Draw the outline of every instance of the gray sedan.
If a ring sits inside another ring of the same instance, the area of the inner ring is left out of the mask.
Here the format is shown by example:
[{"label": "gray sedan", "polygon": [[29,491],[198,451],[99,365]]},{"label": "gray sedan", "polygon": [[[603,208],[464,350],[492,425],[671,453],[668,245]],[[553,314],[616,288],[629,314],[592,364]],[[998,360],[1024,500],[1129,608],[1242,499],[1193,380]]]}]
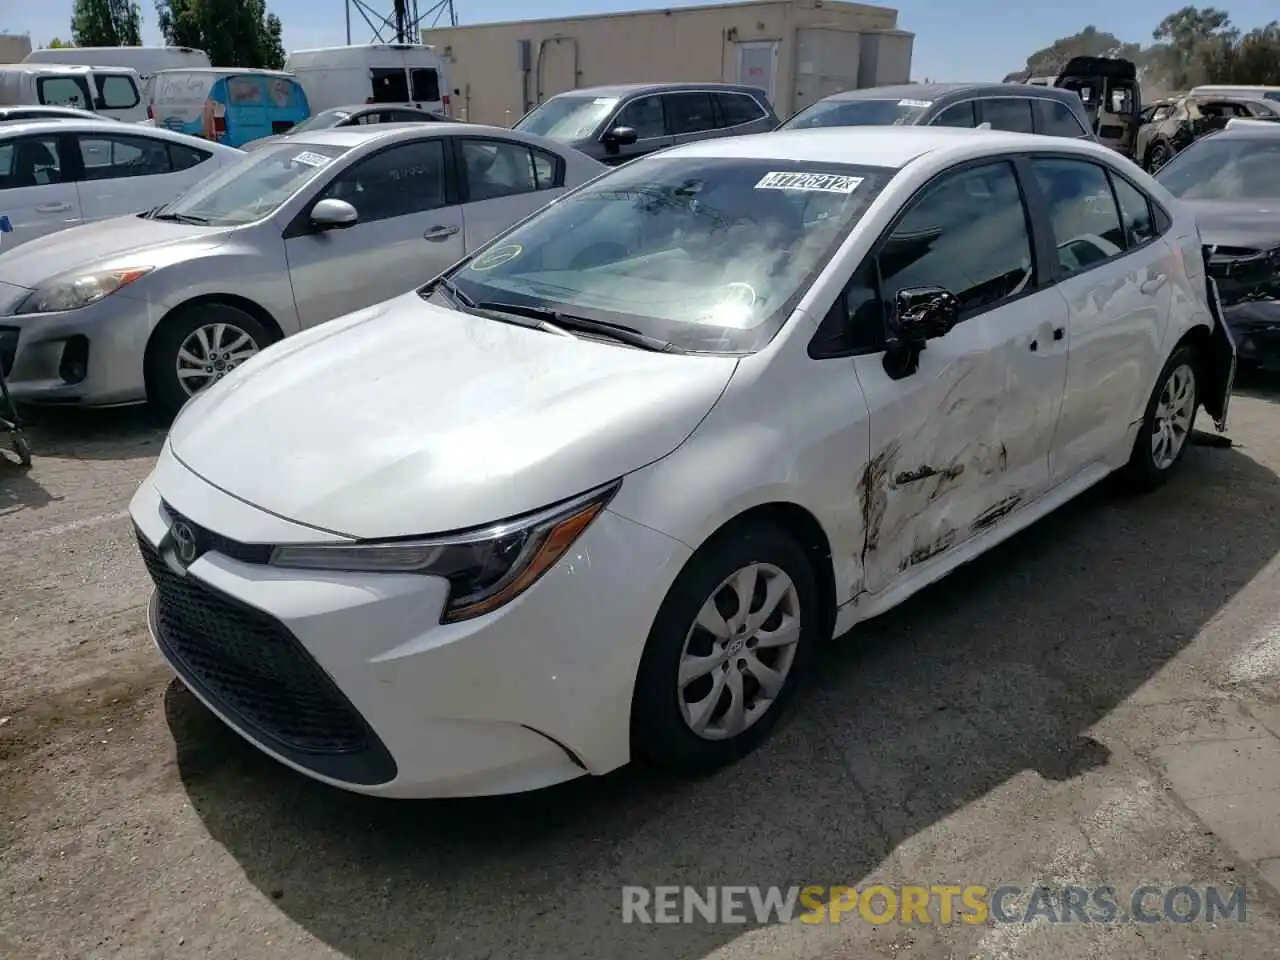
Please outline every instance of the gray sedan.
[{"label": "gray sedan", "polygon": [[405,105],[365,104],[356,106],[333,108],[316,114],[298,124],[285,133],[261,138],[245,144],[243,148],[247,152],[259,149],[266,145],[284,140],[296,141],[302,135],[320,130],[379,124],[398,124],[422,122],[450,122],[447,116]]},{"label": "gray sedan", "polygon": [[266,147],[202,181],[175,200],[149,211],[61,231],[0,255],[0,357],[17,400],[108,406],[149,400],[170,412],[273,341],[404,292],[436,275],[494,235],[607,168],[570,147],[515,131],[469,124],[426,124],[327,130]]}]

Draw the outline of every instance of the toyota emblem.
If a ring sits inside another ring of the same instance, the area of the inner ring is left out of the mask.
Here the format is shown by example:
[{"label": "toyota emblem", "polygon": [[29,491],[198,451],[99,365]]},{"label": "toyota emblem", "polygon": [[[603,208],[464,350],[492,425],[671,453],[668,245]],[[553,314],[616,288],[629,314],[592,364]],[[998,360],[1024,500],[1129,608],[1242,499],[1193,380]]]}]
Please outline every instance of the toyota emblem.
[{"label": "toyota emblem", "polygon": [[175,520],[170,527],[170,534],[176,556],[184,566],[188,565],[196,559],[198,554],[198,544],[195,532],[189,524],[182,520]]}]

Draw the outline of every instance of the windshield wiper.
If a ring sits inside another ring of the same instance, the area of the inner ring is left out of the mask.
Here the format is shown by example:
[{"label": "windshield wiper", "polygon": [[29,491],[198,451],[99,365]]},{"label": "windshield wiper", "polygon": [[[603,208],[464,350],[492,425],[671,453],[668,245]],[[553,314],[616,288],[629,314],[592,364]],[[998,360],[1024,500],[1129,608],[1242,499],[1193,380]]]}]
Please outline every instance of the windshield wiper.
[{"label": "windshield wiper", "polygon": [[537,320],[547,329],[572,336],[571,331],[592,334],[642,349],[657,352],[674,352],[676,348],[668,341],[645,334],[633,328],[567,313],[549,308],[513,304],[494,301],[477,301],[473,308],[527,317]]},{"label": "windshield wiper", "polygon": [[211,221],[207,218],[186,214],[153,212],[149,218],[156,220],[197,225],[208,225]]}]

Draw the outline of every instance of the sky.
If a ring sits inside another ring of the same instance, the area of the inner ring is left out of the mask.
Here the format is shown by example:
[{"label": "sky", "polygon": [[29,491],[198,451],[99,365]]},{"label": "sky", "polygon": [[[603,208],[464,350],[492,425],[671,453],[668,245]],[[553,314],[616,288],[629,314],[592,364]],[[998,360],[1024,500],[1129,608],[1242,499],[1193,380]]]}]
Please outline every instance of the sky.
[{"label": "sky", "polygon": [[[1163,16],[1182,5],[1178,0],[1077,0],[1065,4],[1059,0],[971,0],[902,0],[882,4],[899,9],[898,26],[915,33],[912,79],[941,81],[1000,80],[1005,74],[1021,67],[1026,55],[1090,24],[1128,41],[1149,43],[1151,31]],[[697,0],[540,0],[534,5],[527,0],[454,0],[460,24],[529,18],[532,7],[538,18],[696,5]],[[269,9],[283,21],[285,50],[345,43],[345,0],[267,0]],[[29,33],[35,46],[44,46],[54,36],[67,40],[73,0],[0,0],[0,32]],[[1228,9],[1236,25],[1247,30],[1275,18],[1280,11],[1265,0],[1221,0],[1201,5]],[[144,44],[161,44],[152,0],[142,0]],[[363,43],[374,38],[352,5],[352,42]],[[390,12],[392,0],[367,0],[373,9]],[[422,12],[435,0],[418,0]]]}]

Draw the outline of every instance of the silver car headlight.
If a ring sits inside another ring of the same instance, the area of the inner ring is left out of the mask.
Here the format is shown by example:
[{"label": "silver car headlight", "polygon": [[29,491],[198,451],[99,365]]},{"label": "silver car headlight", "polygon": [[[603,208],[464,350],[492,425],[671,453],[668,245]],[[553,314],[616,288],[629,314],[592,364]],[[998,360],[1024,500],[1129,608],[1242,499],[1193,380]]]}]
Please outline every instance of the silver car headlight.
[{"label": "silver car headlight", "polygon": [[281,545],[273,549],[269,563],[281,567],[353,572],[413,573],[445,578],[451,586],[441,622],[456,622],[480,616],[508,603],[527,590],[566,553],[622,486],[620,480],[539,512],[473,532],[434,538],[421,538],[336,545]]},{"label": "silver car headlight", "polygon": [[127,286],[151,271],[152,266],[90,272],[37,288],[23,300],[16,310],[18,314],[64,312],[82,308],[98,301]]}]

